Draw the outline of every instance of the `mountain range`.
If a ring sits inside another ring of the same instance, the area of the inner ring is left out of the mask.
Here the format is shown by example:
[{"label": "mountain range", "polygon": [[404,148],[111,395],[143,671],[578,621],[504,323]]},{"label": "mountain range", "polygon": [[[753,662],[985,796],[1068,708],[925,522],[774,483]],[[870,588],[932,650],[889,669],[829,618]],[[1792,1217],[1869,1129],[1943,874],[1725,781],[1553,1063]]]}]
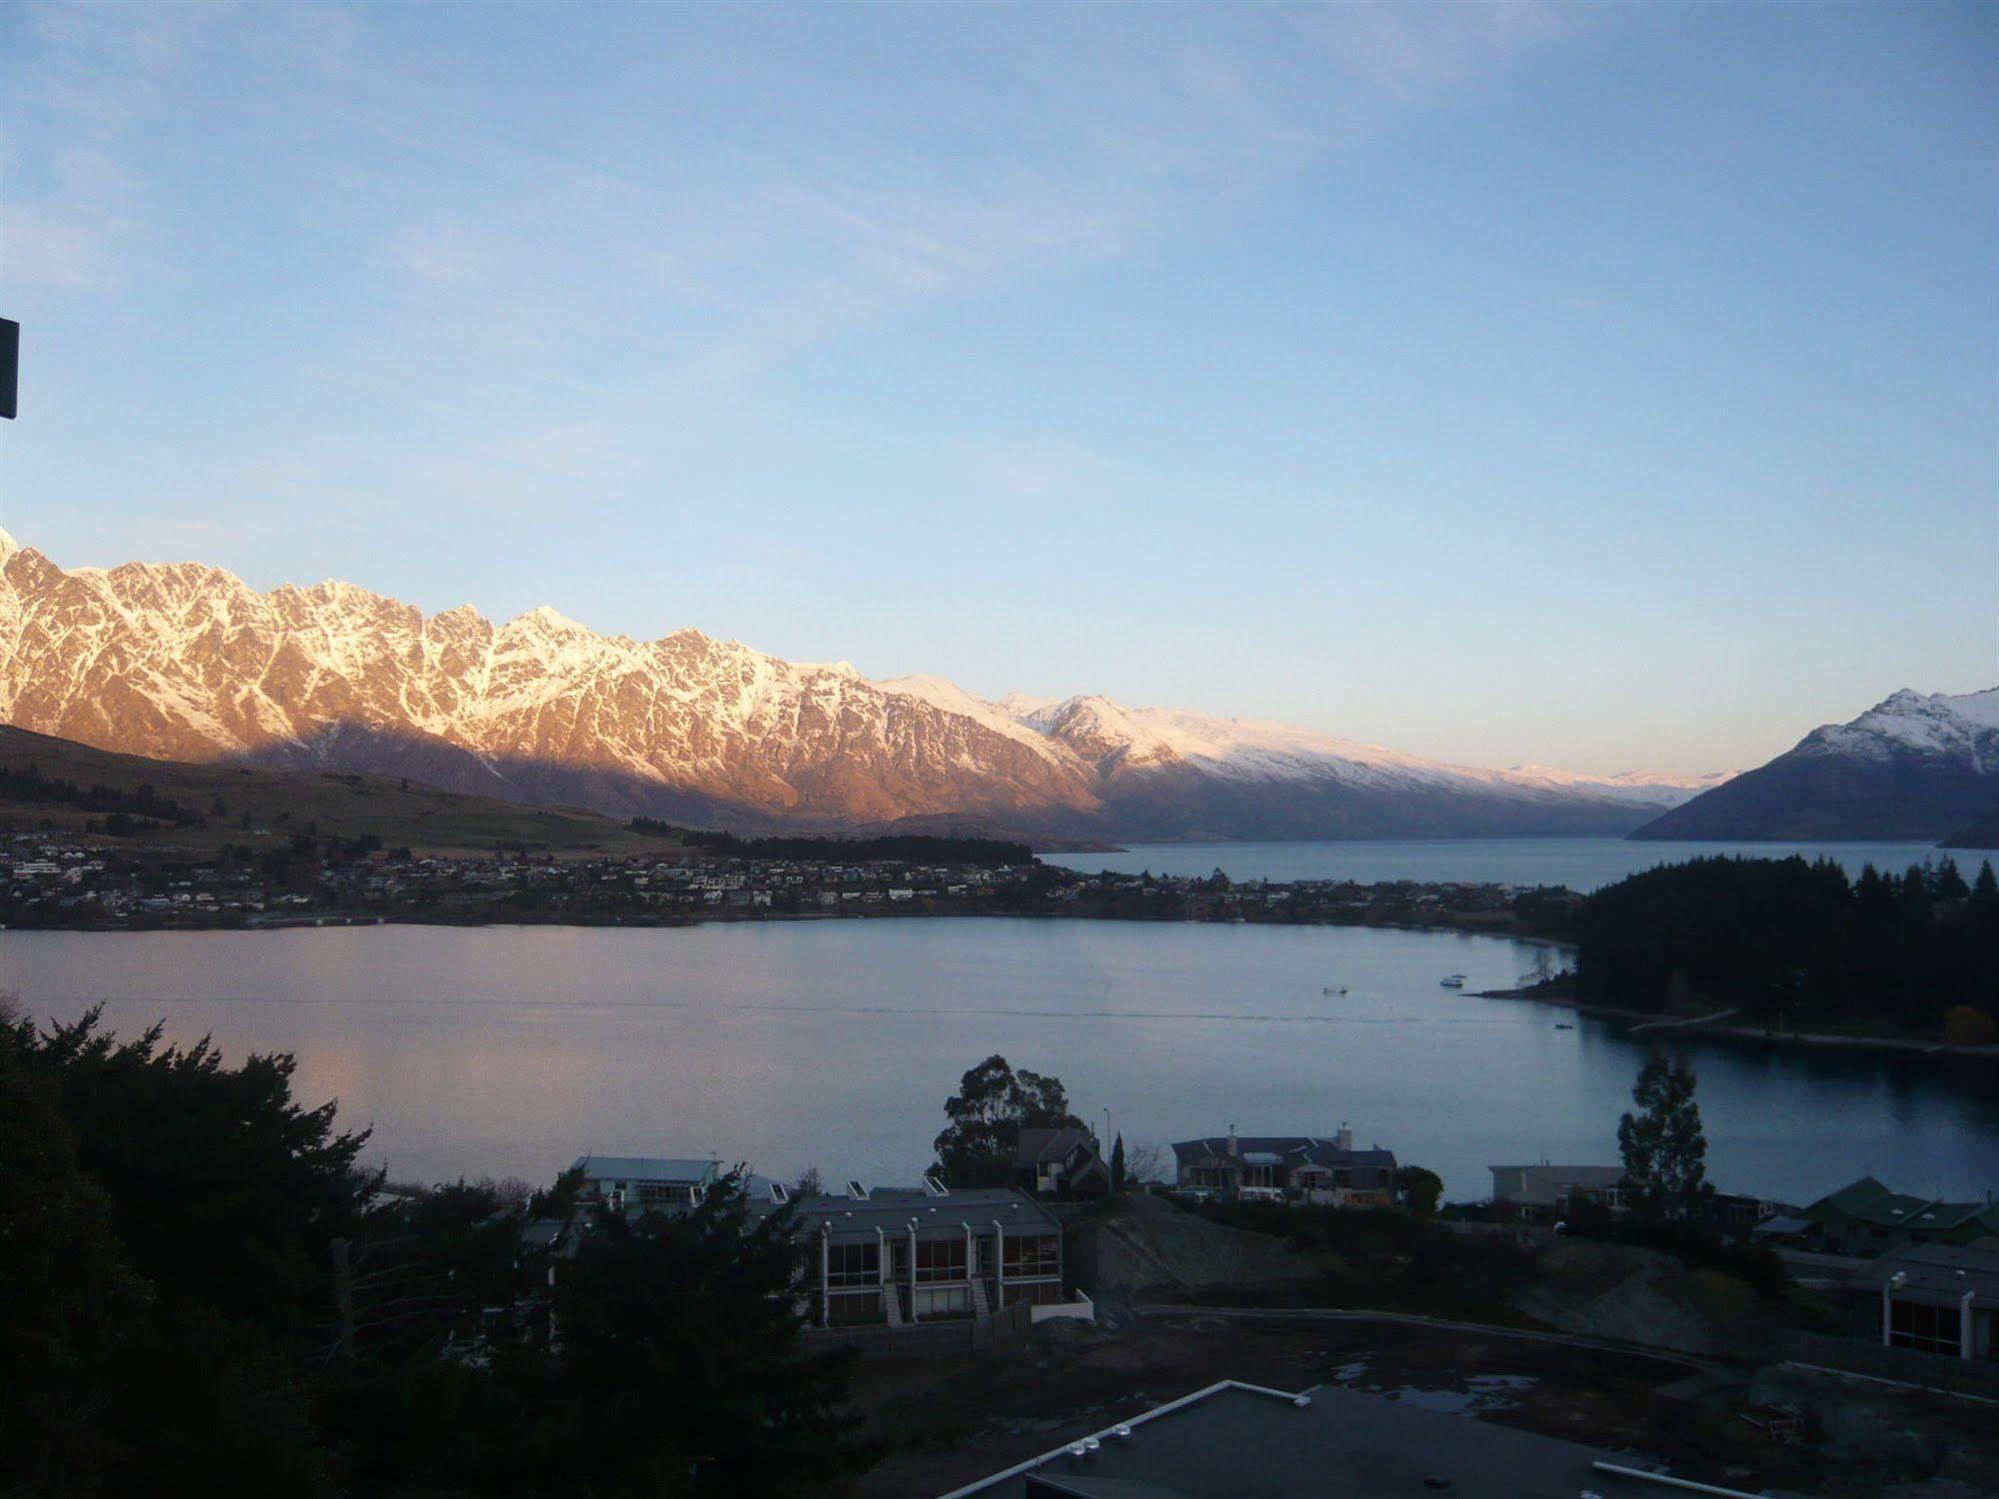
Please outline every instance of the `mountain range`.
[{"label": "mountain range", "polygon": [[258,592],[224,569],[187,562],[65,569],[0,532],[0,721],[110,750],[184,761],[230,761],[393,774],[456,791],[746,828],[971,823],[1044,839],[1239,839],[1624,834],[1724,777],[1584,776],[1533,766],[1502,770],[1455,766],[1277,724],[1118,704],[1104,697],[980,699],[935,676],[869,681],[851,666],[793,663],[687,629],[647,642],[597,633],[545,606],[497,625],[466,606],[435,615],[341,581]]},{"label": "mountain range", "polygon": [[1850,722],[1817,727],[1790,750],[1762,766],[1732,778],[1658,817],[1632,835],[1642,839],[1736,840],[1971,841],[1991,835],[1977,826],[1999,811],[1999,688],[1957,695],[1897,691]]}]

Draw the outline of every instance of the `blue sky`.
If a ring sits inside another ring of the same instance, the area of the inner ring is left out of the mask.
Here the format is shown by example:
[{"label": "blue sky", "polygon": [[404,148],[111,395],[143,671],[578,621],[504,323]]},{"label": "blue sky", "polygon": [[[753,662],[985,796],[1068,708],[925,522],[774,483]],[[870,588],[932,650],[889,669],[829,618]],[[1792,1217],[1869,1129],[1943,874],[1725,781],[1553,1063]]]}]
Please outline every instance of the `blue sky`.
[{"label": "blue sky", "polygon": [[1957,692],[1999,683],[1999,17],[1989,6],[914,7],[15,6],[0,14],[0,313],[24,323],[22,417],[0,434],[0,524],[67,565],[200,558],[261,586],[339,576],[438,610],[468,601],[500,618],[546,602],[598,628],[645,637],[690,625],[796,659],[850,659],[872,676],[931,670],[981,693],[1103,691],[1124,701],[1268,717],[1469,763],[1696,770],[1752,764],[1902,686]]}]

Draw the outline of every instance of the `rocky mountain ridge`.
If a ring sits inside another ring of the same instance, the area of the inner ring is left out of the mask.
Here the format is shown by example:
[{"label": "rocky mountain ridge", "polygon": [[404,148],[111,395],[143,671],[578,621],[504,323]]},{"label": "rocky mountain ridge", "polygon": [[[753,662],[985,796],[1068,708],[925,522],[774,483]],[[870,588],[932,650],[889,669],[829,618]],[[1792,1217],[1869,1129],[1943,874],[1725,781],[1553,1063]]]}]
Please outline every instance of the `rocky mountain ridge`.
[{"label": "rocky mountain ridge", "polygon": [[870,682],[849,666],[793,663],[686,629],[649,642],[599,634],[545,606],[497,625],[466,605],[436,615],[344,582],[256,591],[225,570],[189,563],[67,569],[0,536],[0,720],[106,749],[188,761],[227,759],[381,772],[520,801],[568,801],[607,811],[746,825],[846,826],[949,815],[1041,837],[1367,837],[1622,833],[1714,780],[1643,776],[1596,778],[1534,768],[1506,771],[1452,766],[1303,730],[1175,710],[1127,708],[1101,696],[985,702],[934,676]]}]

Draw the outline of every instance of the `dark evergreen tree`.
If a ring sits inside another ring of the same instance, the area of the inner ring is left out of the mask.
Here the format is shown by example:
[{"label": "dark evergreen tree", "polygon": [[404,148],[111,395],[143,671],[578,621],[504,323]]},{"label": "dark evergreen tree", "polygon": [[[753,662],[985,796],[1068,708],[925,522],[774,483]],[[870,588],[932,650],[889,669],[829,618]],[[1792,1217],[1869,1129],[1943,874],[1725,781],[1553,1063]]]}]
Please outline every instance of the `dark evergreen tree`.
[{"label": "dark evergreen tree", "polygon": [[1705,1177],[1706,1143],[1695,1095],[1698,1079],[1683,1059],[1670,1064],[1657,1052],[1642,1067],[1631,1094],[1639,1112],[1626,1112],[1619,1121],[1618,1140],[1628,1182],[1646,1209],[1670,1216],[1683,1216],[1713,1189]]},{"label": "dark evergreen tree", "polygon": [[1121,1131],[1115,1137],[1110,1163],[1113,1192],[1120,1192],[1124,1189],[1126,1178],[1126,1153]]}]

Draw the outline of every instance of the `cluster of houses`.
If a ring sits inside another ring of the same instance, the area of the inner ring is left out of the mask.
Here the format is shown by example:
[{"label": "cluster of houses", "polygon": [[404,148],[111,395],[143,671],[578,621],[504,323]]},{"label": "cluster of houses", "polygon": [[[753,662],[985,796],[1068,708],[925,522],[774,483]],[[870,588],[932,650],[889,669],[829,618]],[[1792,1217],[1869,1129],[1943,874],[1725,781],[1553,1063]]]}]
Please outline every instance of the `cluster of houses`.
[{"label": "cluster of houses", "polygon": [[[1013,1160],[1015,1186],[956,1189],[929,1175],[915,1186],[872,1186],[849,1180],[842,1190],[801,1193],[774,1179],[750,1174],[743,1183],[753,1212],[765,1215],[786,1208],[810,1247],[807,1278],[798,1290],[812,1328],[826,1331],[861,1329],[905,1330],[943,1321],[987,1322],[1005,1316],[1095,1318],[1089,1297],[1075,1289],[1065,1266],[1060,1204],[1100,1198],[1112,1190],[1112,1172],[1089,1130],[1067,1127],[1020,1130]],[[1175,1144],[1175,1189],[1198,1195],[1354,1207],[1389,1206],[1395,1202],[1395,1157],[1380,1146],[1357,1150],[1345,1126],[1332,1136],[1239,1137],[1235,1133]],[[575,1213],[565,1220],[541,1220],[529,1226],[529,1241],[560,1259],[573,1251],[598,1206],[630,1214],[690,1212],[724,1171],[713,1158],[585,1156],[574,1162],[581,1183]]]},{"label": "cluster of houses", "polygon": [[523,910],[595,920],[923,909],[975,912],[1028,882],[1033,866],[958,865],[899,860],[855,862],[791,859],[617,857],[576,859],[509,854],[462,858],[385,855],[273,859],[222,853],[202,858],[129,849],[81,836],[19,834],[0,846],[0,920],[22,925],[113,923],[176,925],[254,925],[313,919],[377,919],[408,915],[460,920],[519,915]]},{"label": "cluster of houses", "polygon": [[[1965,1360],[1999,1360],[1999,1202],[1920,1197],[1897,1192],[1868,1175],[1803,1207],[1716,1193],[1703,1208],[1715,1224],[1780,1252],[1793,1271],[1837,1295],[1847,1309],[1850,1331],[1886,1345]],[[1620,1215],[1630,1209],[1626,1172],[1621,1166],[1492,1166],[1494,1207],[1507,1215],[1531,1221],[1561,1221],[1586,1201]]]},{"label": "cluster of houses", "polygon": [[1999,1361],[1999,1206],[1989,1194],[1984,1201],[1927,1198],[1898,1193],[1871,1176],[1865,1176],[1794,1213],[1773,1218],[1758,1227],[1757,1238],[1786,1250],[1843,1296],[1854,1332],[1877,1338],[1882,1344],[1962,1360]]}]

